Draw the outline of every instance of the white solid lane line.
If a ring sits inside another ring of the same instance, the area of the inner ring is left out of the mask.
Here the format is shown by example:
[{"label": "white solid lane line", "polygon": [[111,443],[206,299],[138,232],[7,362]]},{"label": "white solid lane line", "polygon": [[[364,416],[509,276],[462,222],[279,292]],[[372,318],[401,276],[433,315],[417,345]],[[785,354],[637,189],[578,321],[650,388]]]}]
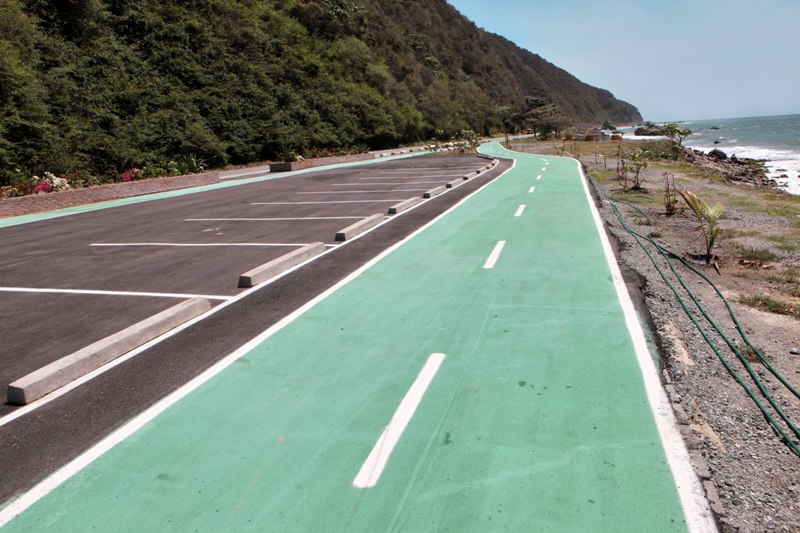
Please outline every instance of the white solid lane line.
[{"label": "white solid lane line", "polygon": [[501,240],[495,246],[493,250],[482,268],[487,269],[492,269],[495,265],[498,260],[501,253],[507,241]]},{"label": "white solid lane line", "polygon": [[363,489],[370,488],[376,485],[385,467],[392,452],[412,418],[430,384],[445,358],[445,353],[434,353],[428,359],[425,365],[401,402],[390,421],[377,441],[372,450],[353,481],[355,487]]},{"label": "white solid lane line", "polygon": [[529,189],[529,193],[534,193],[536,188],[537,187],[533,186]]},{"label": "white solid lane line", "polygon": [[521,204],[515,213],[514,217],[521,217],[526,207],[526,204]]},{"label": "white solid lane line", "polygon": [[124,296],[147,297],[173,298],[182,299],[203,298],[211,300],[220,300],[224,301],[231,300],[233,296],[207,295],[202,295],[178,293],[135,292],[129,291],[88,290],[76,289],[40,288],[15,287],[0,287],[0,292],[38,293],[53,294],[103,295],[106,296]]}]

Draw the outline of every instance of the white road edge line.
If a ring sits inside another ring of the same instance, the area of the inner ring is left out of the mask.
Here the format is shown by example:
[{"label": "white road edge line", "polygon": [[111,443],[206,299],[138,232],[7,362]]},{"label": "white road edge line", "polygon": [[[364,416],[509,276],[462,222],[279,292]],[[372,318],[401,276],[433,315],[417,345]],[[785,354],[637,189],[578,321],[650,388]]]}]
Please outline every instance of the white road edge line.
[{"label": "white road edge line", "polygon": [[536,188],[537,187],[533,186],[529,189],[529,193],[534,193]]},{"label": "white road edge line", "polygon": [[489,256],[486,261],[483,267],[485,269],[493,269],[507,241],[502,240],[497,243]]},{"label": "white road edge line", "polygon": [[514,217],[521,217],[526,207],[526,204],[521,204],[515,213]]},{"label": "white road edge line", "polygon": [[13,287],[0,287],[0,292],[33,293],[58,294],[97,295],[146,297],[167,298],[183,299],[202,298],[213,300],[227,301],[233,299],[235,296],[209,295],[203,295],[175,293],[138,292],[126,291],[93,290],[73,289],[43,288]]},{"label": "white road edge line", "polygon": [[[430,221],[376,256],[331,287],[279,321],[263,332],[238,348],[197,376],[132,419],[10,503],[0,509],[0,528],[126,439],[173,405],[208,381],[263,342],[295,320],[405,244],[430,227],[515,168],[515,159],[508,169],[491,181],[484,184]],[[329,250],[267,281],[244,292],[232,300],[216,306],[209,312],[136,349],[61,389],[0,419],[0,427],[57,398],[113,367],[120,364],[161,341],[172,336],[254,292],[272,283],[333,251]],[[348,241],[352,243],[397,217],[393,217]],[[424,202],[397,216],[402,216],[425,204]]]},{"label": "white road edge line", "polygon": [[397,409],[354,479],[352,483],[354,487],[364,489],[375,487],[387,463],[390,456],[412,418],[422,399],[445,358],[445,353],[435,353],[430,356],[412,385],[399,405]]},{"label": "white road edge line", "polygon": [[579,162],[573,160],[577,165],[583,186],[615,286],[629,332],[631,336],[651,409],[673,477],[689,530],[693,533],[709,533],[718,531],[702,487],[693,469],[687,449],[681,435],[670,403],[662,386],[641,325],[627,289],[599,213],[589,190],[588,181]]}]

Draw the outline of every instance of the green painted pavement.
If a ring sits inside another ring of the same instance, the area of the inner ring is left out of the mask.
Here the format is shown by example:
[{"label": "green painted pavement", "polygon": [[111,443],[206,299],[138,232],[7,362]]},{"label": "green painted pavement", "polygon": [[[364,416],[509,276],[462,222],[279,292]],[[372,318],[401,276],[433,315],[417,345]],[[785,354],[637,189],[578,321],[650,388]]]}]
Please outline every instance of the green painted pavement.
[{"label": "green painted pavement", "polygon": [[[163,530],[198,531],[480,531],[637,532],[686,531],[687,527],[643,387],[642,377],[574,160],[551,158],[544,173],[541,156],[518,155],[515,168],[299,317],[7,524],[7,531]],[[444,352],[446,357],[374,489],[354,489],[352,481],[430,354]],[[508,241],[494,269],[482,268],[498,240]],[[522,203],[528,205],[521,217],[513,216]]]},{"label": "green painted pavement", "polygon": [[4,228],[88,212],[163,199],[171,198],[208,191],[240,186],[258,182],[291,177],[307,173],[366,165],[424,155],[429,152],[420,152],[409,154],[383,157],[378,159],[328,165],[287,172],[283,172],[274,174],[270,173],[250,178],[233,179],[213,184],[148,194],[89,204],[33,214],[4,218],[0,218],[0,228]]}]

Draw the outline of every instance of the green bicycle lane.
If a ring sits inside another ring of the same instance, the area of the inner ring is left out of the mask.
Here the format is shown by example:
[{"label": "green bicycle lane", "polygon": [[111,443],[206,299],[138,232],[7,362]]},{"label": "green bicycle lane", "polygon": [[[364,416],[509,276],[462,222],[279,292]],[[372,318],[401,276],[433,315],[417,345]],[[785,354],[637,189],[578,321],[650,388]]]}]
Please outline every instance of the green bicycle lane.
[{"label": "green bicycle lane", "polygon": [[[203,531],[439,531],[687,531],[686,519],[645,392],[642,375],[576,165],[572,160],[515,154],[517,166],[266,337],[233,358],[234,362],[39,499],[5,526],[7,531],[158,530]],[[445,355],[374,487],[356,488],[353,481],[431,354]],[[500,240],[506,243],[493,268],[484,268],[487,258]],[[497,144],[486,151],[508,156]]]}]

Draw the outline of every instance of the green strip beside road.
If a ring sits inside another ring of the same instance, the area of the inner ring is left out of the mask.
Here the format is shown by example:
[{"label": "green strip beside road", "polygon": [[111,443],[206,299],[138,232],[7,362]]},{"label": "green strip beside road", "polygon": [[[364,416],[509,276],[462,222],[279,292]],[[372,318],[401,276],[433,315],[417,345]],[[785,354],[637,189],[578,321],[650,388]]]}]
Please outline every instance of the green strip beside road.
[{"label": "green strip beside road", "polygon": [[[688,530],[649,404],[632,343],[575,162],[552,157],[543,173],[543,157],[516,154],[517,166],[263,342],[8,523],[7,531],[163,530],[198,531],[455,531],[660,532]],[[355,489],[353,480],[426,362],[433,353],[446,354],[375,487]],[[506,243],[493,268],[483,268],[489,255],[500,240]],[[497,144],[487,151],[507,155]]]}]

